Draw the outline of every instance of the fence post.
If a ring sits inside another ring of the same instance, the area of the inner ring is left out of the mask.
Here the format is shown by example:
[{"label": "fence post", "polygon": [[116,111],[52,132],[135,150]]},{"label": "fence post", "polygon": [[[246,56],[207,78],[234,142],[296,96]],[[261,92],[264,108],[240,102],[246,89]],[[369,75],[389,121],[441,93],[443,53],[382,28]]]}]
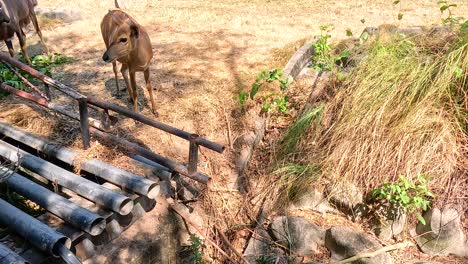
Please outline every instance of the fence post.
[{"label": "fence post", "polygon": [[49,102],[50,100],[51,102],[52,98],[49,85],[48,84],[44,82],[46,96],[48,99]]},{"label": "fence post", "polygon": [[83,143],[83,147],[86,151],[90,146],[89,125],[88,118],[89,116],[87,104],[87,97],[83,97],[78,99],[79,106],[80,120],[80,124]]},{"label": "fence post", "polygon": [[189,138],[190,146],[189,151],[189,155],[188,170],[189,174],[193,174],[197,172],[198,156],[198,145],[196,142],[199,136],[200,135],[195,134],[191,134]]}]

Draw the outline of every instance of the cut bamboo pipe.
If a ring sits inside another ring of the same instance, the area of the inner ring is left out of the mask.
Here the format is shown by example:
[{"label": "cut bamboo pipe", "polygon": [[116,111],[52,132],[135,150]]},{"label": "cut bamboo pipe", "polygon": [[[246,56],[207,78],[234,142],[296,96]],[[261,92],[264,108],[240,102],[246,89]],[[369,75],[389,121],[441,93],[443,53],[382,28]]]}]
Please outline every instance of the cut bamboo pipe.
[{"label": "cut bamboo pipe", "polygon": [[38,174],[45,178],[62,186],[100,205],[110,209],[122,215],[126,215],[130,213],[133,207],[133,201],[128,197],[111,191],[98,184],[81,177],[53,164],[17,148],[3,141],[0,141],[0,155],[9,160],[16,163],[21,166]]},{"label": "cut bamboo pipe", "polygon": [[[148,197],[149,198],[154,199],[159,193],[159,186],[157,182],[147,179],[101,161],[93,159],[83,161],[79,164],[81,170],[94,174],[103,179],[123,188]],[[0,122],[0,134],[4,135],[43,153],[50,157],[55,158],[70,165],[79,165],[75,162],[79,162],[79,152],[58,145],[27,132],[23,131],[3,122]]]},{"label": "cut bamboo pipe", "polygon": [[48,211],[74,226],[85,231],[94,236],[98,235],[103,232],[106,226],[104,218],[90,211],[75,204],[67,199],[32,181],[4,167],[0,166],[0,174],[6,173],[8,176],[5,182],[8,187],[15,192],[35,202]]}]

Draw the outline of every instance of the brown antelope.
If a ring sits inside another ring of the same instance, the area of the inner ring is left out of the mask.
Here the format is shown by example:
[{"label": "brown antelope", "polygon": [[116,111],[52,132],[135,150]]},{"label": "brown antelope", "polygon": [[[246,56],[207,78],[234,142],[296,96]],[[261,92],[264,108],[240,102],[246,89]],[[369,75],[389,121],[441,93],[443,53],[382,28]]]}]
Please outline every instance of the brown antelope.
[{"label": "brown antelope", "polygon": [[37,0],[0,0],[0,40],[5,41],[11,56],[14,56],[13,46],[11,41],[15,34],[16,34],[19,40],[20,46],[25,58],[30,65],[32,64],[26,50],[26,37],[22,29],[32,22],[43,46],[47,54],[48,50],[43,40],[42,33],[40,29],[34,9],[37,4]]},{"label": "brown antelope", "polygon": [[[153,115],[159,116],[156,110],[150,80],[150,71],[149,67],[153,56],[153,53],[150,39],[147,33],[143,27],[137,23],[135,19],[119,9],[109,10],[109,11],[104,17],[101,23],[101,32],[107,49],[101,58],[106,62],[112,62],[115,77],[117,92],[117,96],[120,96],[120,91],[117,73],[117,66],[116,61],[120,62],[122,66],[120,71],[125,81],[128,93],[134,104],[134,111],[138,113],[138,99],[137,88],[135,78],[135,73],[143,70],[146,83],[146,87],[150,97]],[[130,80],[128,79],[127,70],[130,74]]]}]

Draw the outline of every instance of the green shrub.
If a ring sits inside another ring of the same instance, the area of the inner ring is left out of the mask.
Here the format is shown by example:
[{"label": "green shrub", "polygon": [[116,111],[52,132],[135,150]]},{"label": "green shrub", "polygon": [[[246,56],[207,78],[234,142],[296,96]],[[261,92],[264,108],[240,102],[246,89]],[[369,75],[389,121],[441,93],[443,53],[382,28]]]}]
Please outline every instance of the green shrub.
[{"label": "green shrub", "polygon": [[[372,191],[372,198],[380,204],[386,205],[386,206],[403,210],[410,213],[421,210],[426,211],[430,205],[430,199],[435,198],[434,194],[430,192],[427,186],[427,182],[433,179],[427,178],[423,174],[419,174],[417,182],[412,182],[402,175],[399,176],[400,181],[392,183],[385,182],[381,188],[378,188]],[[425,225],[426,223],[423,217],[418,212],[417,216],[420,222]]]}]

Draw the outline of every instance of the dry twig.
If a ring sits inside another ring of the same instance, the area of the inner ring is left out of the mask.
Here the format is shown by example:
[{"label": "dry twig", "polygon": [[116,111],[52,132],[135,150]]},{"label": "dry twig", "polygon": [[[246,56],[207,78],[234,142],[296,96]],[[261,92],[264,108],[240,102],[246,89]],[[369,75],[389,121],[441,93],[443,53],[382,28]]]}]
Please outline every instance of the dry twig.
[{"label": "dry twig", "polygon": [[230,243],[226,237],[222,232],[216,224],[214,227],[215,229],[220,235],[223,241],[231,250],[233,252],[246,264],[249,264],[248,260],[241,254],[236,250],[234,246]]},{"label": "dry twig", "polygon": [[227,133],[229,145],[232,151],[234,149],[232,137],[232,132],[231,127],[228,116],[226,112],[226,109],[223,108],[223,111],[225,119],[227,126],[228,133]]},{"label": "dry twig", "polygon": [[414,243],[413,243],[409,241],[405,241],[403,242],[387,246],[372,252],[366,252],[360,253],[352,257],[336,262],[331,262],[334,264],[341,264],[350,263],[357,260],[364,258],[371,258],[376,256],[385,252],[391,251],[408,247],[414,246]]}]

